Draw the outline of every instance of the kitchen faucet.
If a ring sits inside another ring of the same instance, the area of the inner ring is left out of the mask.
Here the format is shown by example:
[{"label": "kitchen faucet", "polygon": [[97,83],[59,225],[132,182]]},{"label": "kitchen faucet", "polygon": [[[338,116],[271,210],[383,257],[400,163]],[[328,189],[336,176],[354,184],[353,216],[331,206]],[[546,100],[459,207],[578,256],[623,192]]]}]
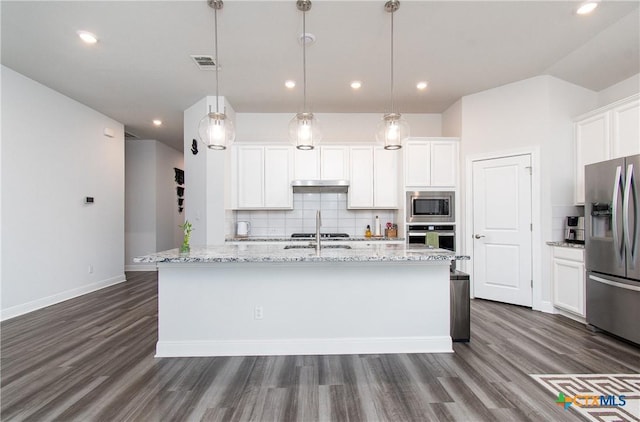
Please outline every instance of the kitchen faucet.
[{"label": "kitchen faucet", "polygon": [[316,241],[316,255],[320,256],[321,242],[320,228],[321,226],[321,211],[317,209],[316,218],[316,235],[315,233]]}]

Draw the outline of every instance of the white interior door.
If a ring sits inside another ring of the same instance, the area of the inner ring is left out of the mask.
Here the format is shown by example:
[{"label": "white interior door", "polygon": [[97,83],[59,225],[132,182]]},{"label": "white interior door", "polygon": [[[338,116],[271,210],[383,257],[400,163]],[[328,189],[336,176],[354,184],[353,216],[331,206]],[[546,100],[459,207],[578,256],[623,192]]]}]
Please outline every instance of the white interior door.
[{"label": "white interior door", "polygon": [[531,218],[531,155],[522,155],[477,161],[473,162],[473,225],[474,293],[475,297],[532,307],[532,254],[531,241],[532,237]]}]

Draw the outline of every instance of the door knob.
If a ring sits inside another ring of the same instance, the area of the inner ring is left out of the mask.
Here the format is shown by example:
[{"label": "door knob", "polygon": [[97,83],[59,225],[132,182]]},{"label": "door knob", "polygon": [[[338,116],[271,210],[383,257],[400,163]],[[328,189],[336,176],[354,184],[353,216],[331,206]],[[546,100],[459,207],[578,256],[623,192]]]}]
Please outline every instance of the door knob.
[{"label": "door knob", "polygon": [[477,239],[483,238],[486,236],[484,235],[475,234],[474,236],[476,240]]}]

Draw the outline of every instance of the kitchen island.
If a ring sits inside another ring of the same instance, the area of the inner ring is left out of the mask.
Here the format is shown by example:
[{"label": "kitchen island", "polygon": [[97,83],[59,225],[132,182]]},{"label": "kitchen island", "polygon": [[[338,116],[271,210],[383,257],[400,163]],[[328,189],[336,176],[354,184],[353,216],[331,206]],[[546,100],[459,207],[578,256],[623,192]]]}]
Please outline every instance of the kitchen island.
[{"label": "kitchen island", "polygon": [[156,357],[201,356],[402,353],[452,352],[449,330],[449,263],[454,257],[452,252],[404,244],[362,245],[327,245],[318,253],[307,244],[283,244],[272,245],[227,245],[193,249],[187,254],[180,254],[177,249],[136,258],[135,262],[156,263],[158,268],[158,331]]}]

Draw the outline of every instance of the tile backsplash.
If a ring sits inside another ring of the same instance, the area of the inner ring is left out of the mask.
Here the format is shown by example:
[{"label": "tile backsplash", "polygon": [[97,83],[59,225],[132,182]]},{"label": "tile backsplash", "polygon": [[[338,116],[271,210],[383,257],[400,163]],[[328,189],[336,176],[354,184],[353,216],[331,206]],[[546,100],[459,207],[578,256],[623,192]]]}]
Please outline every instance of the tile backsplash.
[{"label": "tile backsplash", "polygon": [[566,219],[567,216],[584,216],[584,206],[575,206],[570,205],[566,206],[552,206],[552,237],[551,241],[560,241],[564,240],[565,234],[564,232]]},{"label": "tile backsplash", "polygon": [[[351,236],[363,236],[367,225],[371,225],[372,232],[375,216],[379,216],[383,232],[386,222],[397,223],[398,210],[353,210],[347,209],[347,193],[295,193],[293,196],[294,210],[278,210],[234,211],[235,219],[228,226],[235,227],[235,221],[249,221],[251,225],[250,236],[264,236],[289,237],[292,233],[315,232],[315,225],[316,211],[321,209],[322,223],[321,232],[342,232],[347,233]],[[228,234],[232,236],[236,233],[232,232]]]}]

